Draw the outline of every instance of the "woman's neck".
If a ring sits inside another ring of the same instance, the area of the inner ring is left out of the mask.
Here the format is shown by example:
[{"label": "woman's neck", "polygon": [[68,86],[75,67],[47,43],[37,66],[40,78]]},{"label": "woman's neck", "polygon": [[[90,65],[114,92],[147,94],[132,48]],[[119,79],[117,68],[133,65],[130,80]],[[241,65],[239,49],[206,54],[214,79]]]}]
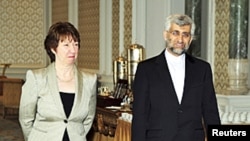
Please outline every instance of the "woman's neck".
[{"label": "woman's neck", "polygon": [[73,80],[74,78],[74,65],[61,65],[57,63],[55,63],[56,75],[59,81],[65,82],[69,82]]}]

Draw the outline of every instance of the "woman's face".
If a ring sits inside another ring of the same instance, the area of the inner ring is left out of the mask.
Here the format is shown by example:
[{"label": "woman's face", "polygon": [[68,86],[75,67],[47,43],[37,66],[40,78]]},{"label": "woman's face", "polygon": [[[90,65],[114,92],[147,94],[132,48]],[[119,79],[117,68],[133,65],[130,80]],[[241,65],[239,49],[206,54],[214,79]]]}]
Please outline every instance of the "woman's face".
[{"label": "woman's face", "polygon": [[167,43],[167,49],[174,55],[178,56],[186,52],[187,51],[192,40],[191,31],[191,26],[189,25],[180,26],[176,24],[172,24],[169,30],[170,31],[164,31],[164,36],[165,40]]},{"label": "woman's face", "polygon": [[55,60],[56,62],[60,62],[66,64],[74,64],[77,58],[79,49],[79,45],[78,42],[74,41],[72,37],[70,36],[65,37],[67,38],[62,38],[59,40],[58,47],[57,46],[56,51],[51,50],[55,55]]}]

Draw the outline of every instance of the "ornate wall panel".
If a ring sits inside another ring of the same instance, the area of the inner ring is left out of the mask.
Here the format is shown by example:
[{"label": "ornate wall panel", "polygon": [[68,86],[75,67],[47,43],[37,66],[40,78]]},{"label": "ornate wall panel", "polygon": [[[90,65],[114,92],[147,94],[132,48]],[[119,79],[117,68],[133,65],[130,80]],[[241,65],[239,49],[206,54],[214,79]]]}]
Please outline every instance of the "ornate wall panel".
[{"label": "ornate wall panel", "polygon": [[[124,18],[123,16],[124,31],[121,33],[118,31],[120,30],[119,27],[121,23],[119,21],[120,16],[120,12],[119,10],[121,5],[119,0],[113,0],[112,3],[112,56],[113,60],[117,57],[121,55],[123,56],[125,55],[126,57],[126,50],[132,43],[131,44],[132,40],[132,0],[124,0],[124,14],[123,12]],[[124,35],[122,41],[123,39],[123,46],[122,50],[119,50],[119,44],[120,40],[119,38],[119,34],[122,34]],[[120,51],[123,54],[119,54]]]},{"label": "ornate wall panel", "polygon": [[119,9],[120,5],[119,4],[119,0],[112,0],[112,60],[114,60],[120,55],[122,54],[119,54],[119,23],[120,25],[119,20],[119,16],[120,18],[119,13],[120,13]]},{"label": "ornate wall panel", "polygon": [[54,23],[60,21],[68,21],[68,0],[52,0],[52,23]]},{"label": "ornate wall panel", "polygon": [[125,49],[129,47],[132,43],[132,0],[124,0],[125,5],[124,6],[124,47]]},{"label": "ornate wall panel", "polygon": [[1,51],[0,59],[0,63],[12,63],[11,68],[20,67],[27,67],[29,68],[45,66],[46,64],[46,56],[44,48],[43,49],[44,31],[45,31],[44,26],[45,17],[44,12],[45,0],[0,0],[0,32],[1,30],[0,39],[1,39],[0,44],[0,53]]},{"label": "ornate wall panel", "polygon": [[79,21],[78,26],[81,37],[81,47],[79,51],[78,64],[79,67],[97,70],[99,69],[99,0],[79,0],[79,13],[78,11],[79,18],[78,16]]},{"label": "ornate wall panel", "polygon": [[215,16],[215,26],[216,24],[215,31],[215,35],[214,64],[214,72],[215,88],[217,93],[219,93],[223,94],[223,89],[224,91],[227,87],[228,79],[228,73],[227,75],[228,67],[228,61],[229,55],[228,57],[229,47],[229,12],[230,0],[216,0]]}]

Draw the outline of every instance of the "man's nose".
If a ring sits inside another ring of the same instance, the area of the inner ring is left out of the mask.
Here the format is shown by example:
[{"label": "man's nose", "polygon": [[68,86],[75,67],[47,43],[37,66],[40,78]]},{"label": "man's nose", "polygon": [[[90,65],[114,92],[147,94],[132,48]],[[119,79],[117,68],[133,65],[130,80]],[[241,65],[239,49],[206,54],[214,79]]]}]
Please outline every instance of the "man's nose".
[{"label": "man's nose", "polygon": [[179,42],[183,42],[184,36],[183,34],[179,34],[177,38]]}]

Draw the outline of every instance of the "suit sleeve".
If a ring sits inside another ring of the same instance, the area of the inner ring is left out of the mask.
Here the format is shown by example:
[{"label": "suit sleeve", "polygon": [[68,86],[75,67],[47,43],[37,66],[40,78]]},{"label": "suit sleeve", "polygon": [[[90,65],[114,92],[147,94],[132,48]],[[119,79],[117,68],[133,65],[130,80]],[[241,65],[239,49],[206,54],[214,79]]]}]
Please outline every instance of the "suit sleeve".
[{"label": "suit sleeve", "polygon": [[134,99],[133,104],[133,110],[132,129],[132,141],[145,141],[146,139],[146,121],[149,109],[149,105],[148,82],[149,84],[148,79],[146,71],[146,70],[139,62],[137,69],[133,85],[133,95]]},{"label": "suit sleeve", "polygon": [[215,91],[213,83],[212,73],[210,65],[209,64],[207,70],[206,68],[205,83],[207,84],[205,84],[203,99],[203,116],[206,129],[207,129],[207,125],[217,125],[221,124],[219,114],[217,100]]},{"label": "suit sleeve", "polygon": [[90,86],[89,85],[90,89],[90,93],[89,106],[89,110],[87,118],[84,120],[83,125],[84,123],[84,128],[86,132],[85,133],[87,134],[92,126],[93,121],[94,121],[96,109],[96,98],[97,92],[96,94],[97,80],[97,75],[91,75],[94,76],[90,78],[91,82],[89,82]]},{"label": "suit sleeve", "polygon": [[37,96],[37,85],[35,77],[32,71],[30,70],[28,70],[26,76],[26,80],[23,86],[22,85],[22,90],[20,102],[19,115],[19,120],[24,136],[25,140],[27,141],[29,135],[33,126],[33,124],[35,117],[36,112]]}]

